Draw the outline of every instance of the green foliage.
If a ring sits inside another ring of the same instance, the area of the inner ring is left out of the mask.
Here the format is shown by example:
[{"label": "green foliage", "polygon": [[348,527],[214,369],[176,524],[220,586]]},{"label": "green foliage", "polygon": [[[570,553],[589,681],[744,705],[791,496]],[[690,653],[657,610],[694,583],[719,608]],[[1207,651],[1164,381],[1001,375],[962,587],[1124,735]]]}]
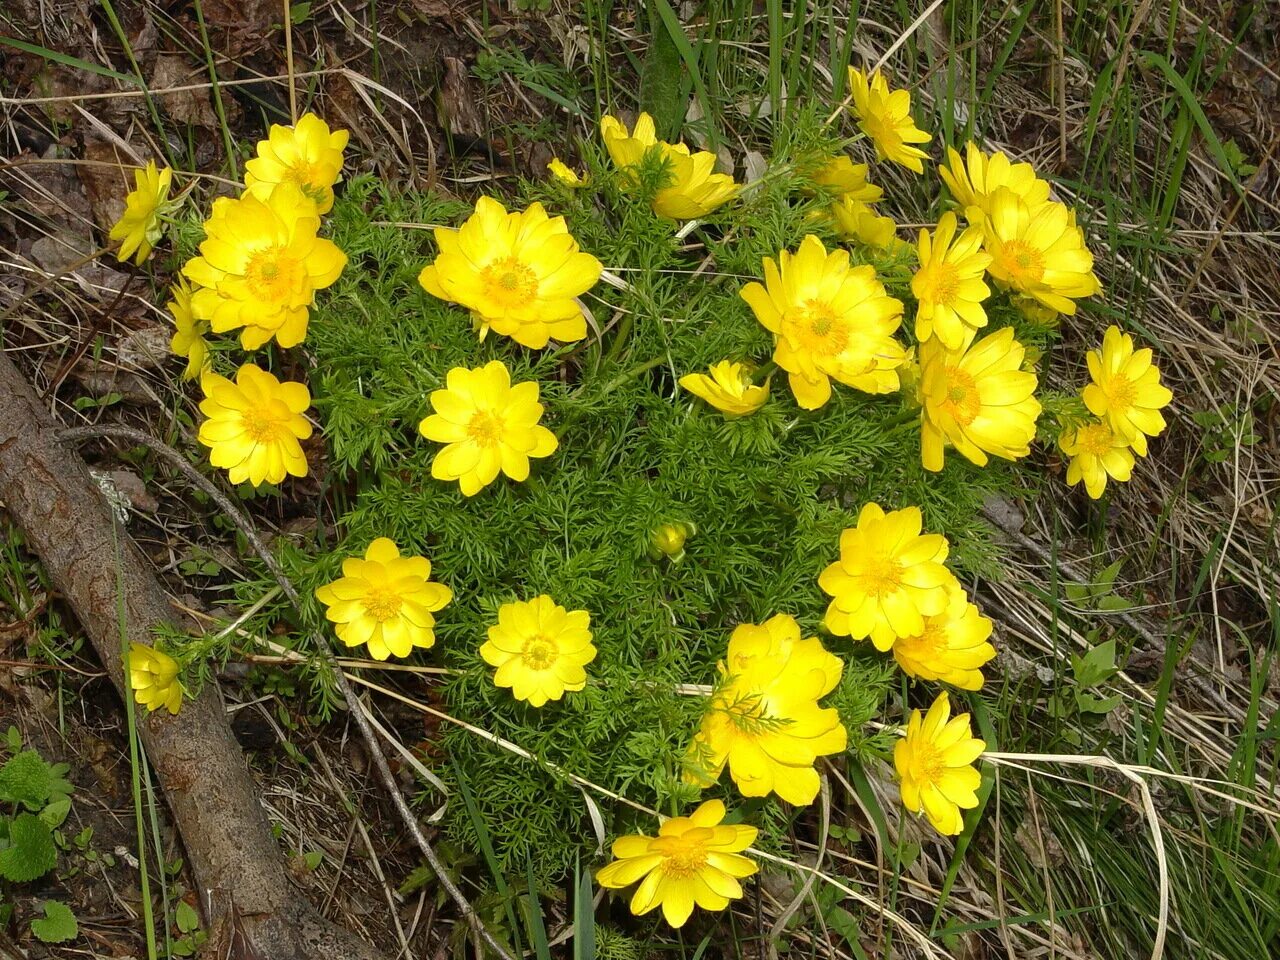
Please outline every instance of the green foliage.
[{"label": "green foliage", "polygon": [[44,918],[31,921],[31,931],[42,943],[63,943],[76,938],[79,933],[78,923],[74,914],[68,906],[58,901],[46,901],[43,905]]},{"label": "green foliage", "polygon": [[0,843],[5,844],[0,850],[0,878],[13,882],[22,883],[37,879],[52,870],[56,863],[57,852],[51,828],[37,816],[29,813],[22,813],[0,824]]},{"label": "green foliage", "polygon": [[25,750],[14,755],[0,769],[0,802],[21,805],[32,811],[41,811],[48,802],[65,798],[73,791],[72,785],[62,776],[70,769],[67,764],[49,765],[33,750]]},{"label": "green foliage", "polygon": [[[535,353],[494,335],[479,341],[465,312],[425,295],[416,277],[435,249],[429,233],[405,225],[459,223],[469,208],[424,194],[397,195],[369,177],[352,180],[330,218],[333,237],[351,258],[347,271],[314,312],[308,342],[316,363],[310,383],[329,447],[333,479],[344,488],[343,545],[315,557],[289,552],[284,559],[305,594],[336,576],[341,561],[381,535],[427,557],[456,598],[439,616],[433,661],[456,669],[441,689],[449,713],[527,748],[539,759],[532,763],[446,724],[440,737],[456,768],[435,771],[454,792],[445,815],[451,834],[471,849],[491,848],[497,874],[562,875],[595,844],[582,791],[543,762],[672,813],[698,797],[680,778],[685,753],[705,703],[676,691],[679,684],[711,684],[731,628],[787,611],[816,633],[826,604],[816,574],[838,555],[838,538],[867,500],[923,507],[928,528],[948,534],[957,573],[992,573],[995,553],[979,511],[983,496],[1008,489],[1010,472],[998,466],[981,471],[955,461],[937,477],[922,471],[913,416],[897,395],[874,397],[840,387],[823,410],[802,413],[791,398],[784,375],[775,375],[770,403],[752,417],[728,422],[678,389],[676,379],[726,357],[764,363],[772,342],[738,294],[745,281],[760,274],[760,261],[815,231],[834,242],[799,192],[801,160],[836,150],[811,116],[781,139],[775,165],[750,196],[712,216],[691,245],[650,212],[644,194],[662,175],[643,170],[640,196],[625,195],[595,147],[585,157],[596,191],[569,192],[554,184],[526,184],[514,207],[539,199],[566,218],[580,243],[626,283],[625,291],[601,284],[585,298],[595,331],[582,343]],[[415,429],[449,368],[502,358],[517,380],[537,380],[560,449],[522,485],[501,480],[470,499],[429,475],[436,448]],[[477,652],[500,604],[543,593],[571,609],[588,609],[599,652],[586,689],[537,711],[497,687]],[[893,668],[886,658],[828,637],[828,645],[847,656],[844,680],[831,699],[852,731],[883,713]],[[696,526],[679,564],[652,557],[651,533],[665,522]],[[876,264],[894,296],[909,298],[907,265],[856,249],[853,259]],[[769,804],[760,811],[765,846],[780,845],[788,817]],[[653,824],[624,810],[604,811],[609,830],[651,829]],[[854,750],[882,751],[884,743],[854,734]],[[266,604],[263,617],[288,616],[282,605]],[[473,786],[468,804],[455,792],[462,782]]]}]

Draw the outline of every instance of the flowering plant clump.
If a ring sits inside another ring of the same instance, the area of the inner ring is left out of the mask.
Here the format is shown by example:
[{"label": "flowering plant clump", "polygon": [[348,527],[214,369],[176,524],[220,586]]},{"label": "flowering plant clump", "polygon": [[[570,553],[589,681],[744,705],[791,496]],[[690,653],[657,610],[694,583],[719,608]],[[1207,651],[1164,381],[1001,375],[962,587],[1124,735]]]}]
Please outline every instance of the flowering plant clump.
[{"label": "flowering plant clump", "polygon": [[[997,547],[981,511],[989,496],[1022,492],[1047,468],[1094,495],[1133,474],[1171,399],[1149,352],[1115,329],[1087,359],[1090,385],[1065,395],[1047,367],[1059,315],[1091,310],[1102,294],[1082,214],[1063,204],[1032,167],[996,149],[941,147],[912,114],[910,93],[855,69],[844,128],[823,124],[820,104],[788,121],[776,155],[739,181],[714,153],[659,139],[652,117],[602,117],[573,163],[555,159],[539,181],[464,203],[355,176],[339,182],[343,138],[319,121],[270,134],[243,197],[217,201],[185,274],[199,289],[173,297],[184,357],[203,370],[200,440],[233,483],[278,484],[321,456],[343,543],[282,541],[281,553],[316,599],[289,642],[307,651],[307,626],[326,625],[345,646],[431,665],[394,674],[403,698],[454,719],[436,738],[451,760],[432,774],[450,791],[441,826],[461,844],[483,844],[497,870],[556,877],[591,857],[600,886],[627,889],[636,915],[659,909],[673,928],[738,899],[763,850],[786,847],[793,807],[817,803],[825,776],[854,764],[895,771],[904,807],[950,837],[981,804],[983,743],[947,698],[982,698],[1001,640],[983,611],[984,582],[1000,575]],[[200,351],[208,332],[240,331],[242,346],[300,346],[284,369],[309,371],[307,385],[248,363],[231,379],[223,350]],[[921,175],[937,205],[903,215],[881,182],[887,161]],[[254,615],[273,625],[297,619],[270,597]],[[315,697],[332,709],[332,690],[316,667]],[[606,831],[616,837],[611,864],[596,855]],[[601,796],[673,814],[656,827],[652,815]],[[912,243],[890,213],[917,224]]]}]

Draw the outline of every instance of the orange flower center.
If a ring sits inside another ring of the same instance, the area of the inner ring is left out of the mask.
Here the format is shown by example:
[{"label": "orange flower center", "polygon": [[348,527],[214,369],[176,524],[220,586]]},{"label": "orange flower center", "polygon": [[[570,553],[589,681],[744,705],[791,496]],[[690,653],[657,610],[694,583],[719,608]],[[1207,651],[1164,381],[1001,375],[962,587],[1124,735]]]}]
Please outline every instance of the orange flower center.
[{"label": "orange flower center", "polygon": [[848,325],[833,311],[828,303],[811,299],[788,312],[783,318],[784,329],[798,344],[801,350],[815,355],[829,357],[838,355],[844,351],[849,341]]},{"label": "orange flower center", "polygon": [[1126,376],[1122,374],[1115,374],[1106,385],[1105,390],[1110,407],[1122,411],[1134,405],[1137,391],[1134,383]]},{"label": "orange flower center", "polygon": [[292,166],[288,167],[285,176],[285,182],[291,183],[297,186],[301,192],[313,201],[319,204],[324,198],[325,188],[321,183],[321,179],[318,175],[316,165],[308,161],[299,159]]},{"label": "orange flower center", "polygon": [[402,604],[402,597],[390,587],[373,587],[366,595],[363,603],[367,614],[380,623],[384,623],[399,616]]},{"label": "orange flower center", "polygon": [[921,274],[920,300],[953,307],[958,298],[958,290],[960,281],[959,272],[954,264],[942,262],[924,269]]},{"label": "orange flower center", "polygon": [[1109,428],[1105,424],[1099,423],[1080,428],[1077,433],[1077,444],[1080,451],[1096,457],[1101,457],[1110,451],[1113,446],[1113,436]]},{"label": "orange flower center", "polygon": [[949,386],[946,397],[940,405],[942,412],[961,426],[967,426],[975,420],[981,409],[981,399],[973,377],[965,371],[957,367],[947,367],[946,373]]},{"label": "orange flower center", "polygon": [[926,617],[924,630],[916,636],[899,638],[895,645],[902,648],[904,654],[914,659],[934,665],[946,654],[949,648],[945,631],[942,625],[942,618],[934,617]]},{"label": "orange flower center", "polygon": [[525,263],[513,256],[508,256],[493,261],[481,270],[480,278],[485,294],[503,308],[508,309],[526,306],[538,296],[538,278],[535,272]]},{"label": "orange flower center", "polygon": [[1002,268],[1010,277],[1013,284],[1021,288],[1025,288],[1039,282],[1044,277],[1045,267],[1043,253],[1023,240],[1013,240],[1004,244],[998,251],[998,257]]},{"label": "orange flower center", "polygon": [[878,598],[883,597],[901,589],[903,568],[901,562],[890,556],[878,554],[867,558],[861,574],[862,587],[865,593]]},{"label": "orange flower center", "polygon": [[270,443],[276,439],[278,434],[279,420],[273,417],[269,412],[259,409],[251,409],[243,412],[241,416],[244,433],[254,442],[258,444]]},{"label": "orange flower center", "polygon": [[261,300],[270,302],[290,299],[302,290],[305,271],[301,262],[288,254],[283,247],[273,246],[258,251],[251,255],[245,271],[245,278],[250,291]]},{"label": "orange flower center", "polygon": [[472,441],[483,447],[494,447],[499,445],[502,437],[504,424],[502,419],[496,412],[488,410],[479,410],[472,415],[467,425],[467,432]]},{"label": "orange flower center", "polygon": [[936,784],[948,767],[941,753],[937,750],[932,742],[919,742],[914,744],[911,759],[911,769],[912,779],[922,784]]},{"label": "orange flower center", "polygon": [[555,642],[541,634],[537,634],[525,641],[522,646],[521,655],[525,666],[530,669],[539,671],[550,669],[555,663],[558,657],[558,649]]},{"label": "orange flower center", "polygon": [[661,854],[664,858],[663,871],[666,876],[675,879],[688,877],[696,874],[706,866],[708,857],[706,845],[713,835],[709,828],[692,828],[680,836],[657,837],[651,845],[652,852]]}]

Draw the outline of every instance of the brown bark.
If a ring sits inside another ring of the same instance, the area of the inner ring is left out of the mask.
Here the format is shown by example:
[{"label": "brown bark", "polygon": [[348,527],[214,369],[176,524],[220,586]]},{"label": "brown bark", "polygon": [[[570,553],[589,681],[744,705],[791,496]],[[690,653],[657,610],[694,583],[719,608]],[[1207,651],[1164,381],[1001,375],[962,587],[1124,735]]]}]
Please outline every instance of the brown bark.
[{"label": "brown bark", "polygon": [[[232,735],[216,685],[209,684],[174,717],[163,711],[137,714],[142,743],[157,773],[191,865],[210,930],[235,928],[249,955],[271,960],[381,960],[376,949],[321,917],[289,879],[243,757]],[[70,604],[121,695],[130,696],[123,679],[122,644],[130,640],[148,644],[160,624],[182,624],[149,563],[122,530],[117,536],[110,510],[79,455],[56,438],[59,428],[9,359],[0,350],[0,497],[63,597]],[[123,639],[118,612],[123,607]]]}]

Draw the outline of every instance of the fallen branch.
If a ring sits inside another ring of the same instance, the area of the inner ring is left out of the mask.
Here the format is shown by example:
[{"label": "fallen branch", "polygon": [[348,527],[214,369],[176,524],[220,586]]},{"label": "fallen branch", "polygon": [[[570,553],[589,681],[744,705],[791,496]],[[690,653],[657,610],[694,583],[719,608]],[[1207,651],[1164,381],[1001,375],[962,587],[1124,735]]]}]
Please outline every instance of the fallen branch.
[{"label": "fallen branch", "polygon": [[[287,875],[248,768],[232,734],[215,684],[209,684],[174,717],[163,711],[137,718],[141,740],[163,789],[197,883],[209,930],[223,931],[249,955],[268,960],[382,960],[375,948],[321,917]],[[109,508],[80,457],[58,440],[59,427],[6,355],[0,352],[0,496],[59,591],[74,611],[121,696],[130,696],[123,675],[121,626],[128,640],[147,644],[160,626],[180,622],[148,562],[127,537],[119,537]]]}]

